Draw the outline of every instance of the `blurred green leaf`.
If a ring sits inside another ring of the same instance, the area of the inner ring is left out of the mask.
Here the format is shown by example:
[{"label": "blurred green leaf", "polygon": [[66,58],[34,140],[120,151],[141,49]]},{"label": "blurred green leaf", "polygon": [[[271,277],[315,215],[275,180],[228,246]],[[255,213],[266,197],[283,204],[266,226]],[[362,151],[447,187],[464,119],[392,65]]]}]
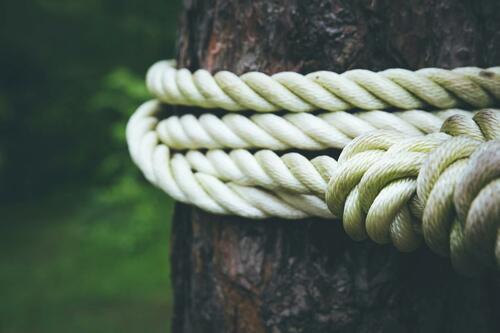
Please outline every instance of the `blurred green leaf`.
[{"label": "blurred green leaf", "polygon": [[174,55],[176,19],[182,1],[142,0],[6,0],[0,2],[0,70],[0,209],[2,216],[0,223],[0,332],[10,333],[29,332],[167,332],[171,305],[168,258],[169,223],[173,203],[166,195],[148,184],[130,159],[125,141],[125,124],[134,110],[150,97],[144,85],[144,73],[153,62]]},{"label": "blurred green leaf", "polygon": [[2,43],[0,87],[0,153],[3,161],[0,170],[0,199],[13,200],[41,195],[75,184],[106,186],[123,176],[130,163],[124,140],[123,130],[128,118],[139,105],[150,98],[144,84],[145,71],[153,62],[174,55],[176,20],[181,1],[100,0],[78,1],[34,0],[8,0],[3,2],[0,10],[5,14],[0,21],[0,39]]}]

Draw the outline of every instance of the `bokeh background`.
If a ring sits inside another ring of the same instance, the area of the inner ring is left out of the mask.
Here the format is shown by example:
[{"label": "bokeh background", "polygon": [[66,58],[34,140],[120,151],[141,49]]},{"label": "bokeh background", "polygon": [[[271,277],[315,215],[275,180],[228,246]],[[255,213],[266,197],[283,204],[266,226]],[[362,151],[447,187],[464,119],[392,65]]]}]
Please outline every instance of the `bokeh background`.
[{"label": "bokeh background", "polygon": [[173,203],[164,194],[148,185],[130,161],[125,144],[124,131],[127,119],[138,105],[149,98],[143,83],[147,67],[155,61],[174,56],[175,31],[180,4],[177,0],[1,0],[0,6],[0,332],[169,332],[171,302],[168,261],[170,218]]}]

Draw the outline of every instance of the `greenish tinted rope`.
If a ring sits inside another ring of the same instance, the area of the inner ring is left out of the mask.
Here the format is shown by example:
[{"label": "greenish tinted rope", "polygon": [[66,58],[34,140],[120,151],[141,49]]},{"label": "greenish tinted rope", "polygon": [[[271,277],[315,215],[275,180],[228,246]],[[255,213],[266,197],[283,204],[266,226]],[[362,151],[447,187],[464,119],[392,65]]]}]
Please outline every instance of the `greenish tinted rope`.
[{"label": "greenish tinted rope", "polygon": [[361,240],[368,237],[380,244],[391,242],[402,251],[411,251],[418,247],[421,234],[429,247],[437,253],[450,256],[455,267],[465,273],[477,272],[479,266],[489,266],[498,267],[498,256],[500,217],[500,113],[492,110],[485,110],[476,114],[472,119],[460,116],[452,116],[443,123],[443,132],[420,137],[413,137],[393,132],[378,132],[358,137],[345,147],[339,159],[339,165],[332,175],[326,195],[326,202],[333,213],[342,218],[345,230],[355,239]]},{"label": "greenish tinted rope", "polygon": [[[377,73],[364,70],[355,70],[340,74],[322,71],[305,75],[288,72],[268,76],[262,73],[248,73],[240,76],[224,71],[213,75],[203,70],[192,73],[186,69],[174,69],[175,62],[159,62],[147,74],[148,89],[160,100],[144,103],[131,118],[127,127],[127,139],[132,157],[148,179],[177,200],[195,205],[212,213],[238,215],[255,219],[274,217],[293,219],[315,216],[326,218],[341,217],[346,231],[354,240],[369,238],[381,244],[392,242],[400,251],[413,251],[423,239],[434,252],[450,256],[455,267],[463,273],[475,273],[486,267],[499,267],[500,248],[499,227],[500,216],[499,177],[499,110],[487,109],[476,112],[452,109],[456,106],[483,108],[500,105],[500,67],[482,69],[470,67],[446,70],[432,68],[415,71],[392,69]],[[221,108],[233,112],[222,117],[214,114],[175,116],[164,109],[164,104],[198,106],[206,109]],[[280,150],[298,149],[316,151],[329,148],[344,148],[338,161],[322,154],[312,159],[296,153],[277,154]],[[249,116],[233,113],[250,109],[260,113]],[[377,110],[394,107],[405,110],[395,113]],[[442,109],[434,112],[418,111],[421,107]],[[369,110],[362,113],[343,112],[352,109]],[[270,114],[285,109],[289,114]],[[326,111],[310,113],[318,109]]]}]

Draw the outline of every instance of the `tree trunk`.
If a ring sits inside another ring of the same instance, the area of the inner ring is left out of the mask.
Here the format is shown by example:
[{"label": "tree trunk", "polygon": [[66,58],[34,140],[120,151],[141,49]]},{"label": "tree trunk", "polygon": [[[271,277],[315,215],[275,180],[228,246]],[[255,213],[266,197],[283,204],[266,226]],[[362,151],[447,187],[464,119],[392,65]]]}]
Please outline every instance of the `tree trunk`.
[{"label": "tree trunk", "polygon": [[[425,248],[410,254],[399,253],[391,246],[379,246],[370,241],[354,242],[346,236],[339,221],[312,219],[300,221],[271,220],[259,221],[211,215],[189,206],[178,204],[174,218],[172,260],[175,301],[173,327],[174,333],[273,332],[500,332],[500,280],[497,273],[472,280],[459,276],[451,267],[448,259],[439,257]],[[322,69],[340,72],[354,68],[380,70],[392,67],[415,69],[423,67],[491,66],[500,64],[500,1],[496,0],[399,0],[185,0],[179,35],[179,65],[193,69],[204,68],[213,72],[224,69],[239,73],[258,69],[269,74],[289,69],[303,73]]]}]

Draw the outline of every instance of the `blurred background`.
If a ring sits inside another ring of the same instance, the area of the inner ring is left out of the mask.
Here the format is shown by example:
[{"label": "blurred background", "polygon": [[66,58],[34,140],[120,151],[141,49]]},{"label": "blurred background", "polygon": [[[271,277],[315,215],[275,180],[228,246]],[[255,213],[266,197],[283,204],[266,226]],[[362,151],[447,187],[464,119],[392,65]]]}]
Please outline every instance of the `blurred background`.
[{"label": "blurred background", "polygon": [[143,83],[146,70],[154,61],[174,56],[175,34],[180,0],[1,0],[0,6],[0,332],[168,332],[171,303],[168,260],[170,219],[172,204],[167,196],[146,183],[130,160],[125,144],[124,131],[127,119],[138,105],[149,98]]}]

